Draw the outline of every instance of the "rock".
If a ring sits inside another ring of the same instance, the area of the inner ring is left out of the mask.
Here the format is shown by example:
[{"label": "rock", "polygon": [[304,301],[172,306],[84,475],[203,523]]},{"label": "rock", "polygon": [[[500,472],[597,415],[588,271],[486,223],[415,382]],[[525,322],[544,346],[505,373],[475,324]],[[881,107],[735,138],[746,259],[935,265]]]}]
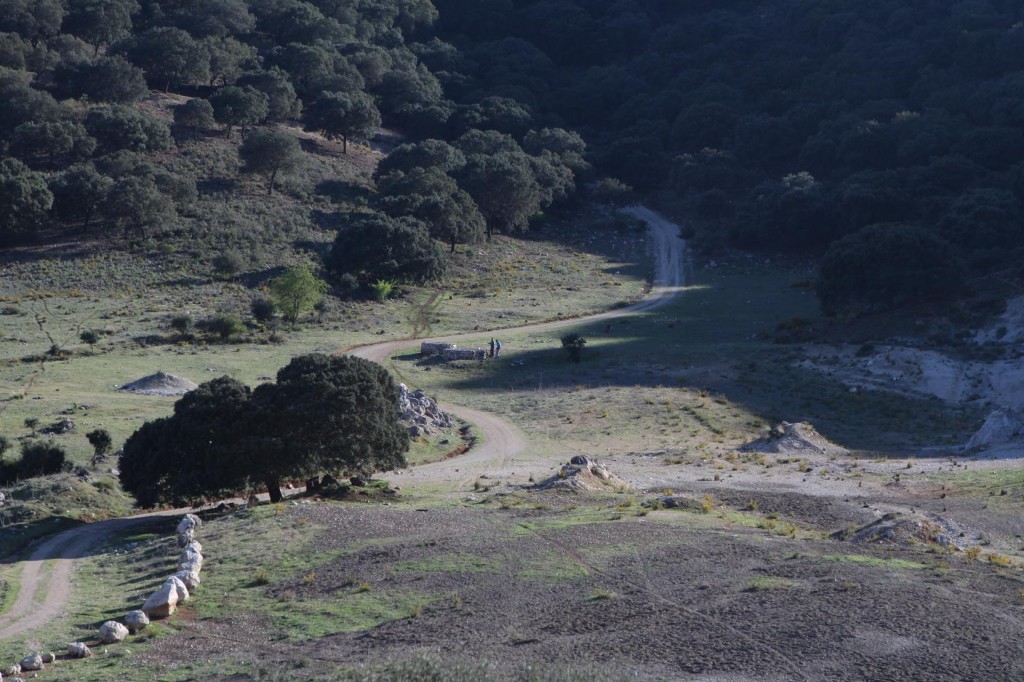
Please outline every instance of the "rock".
[{"label": "rock", "polygon": [[1024,420],[1021,415],[1006,407],[1000,407],[989,414],[981,427],[970,439],[964,447],[965,450],[972,451],[1010,443],[1018,439],[1024,430]]},{"label": "rock", "polygon": [[197,553],[201,554],[203,549],[201,543],[195,540],[182,547],[182,551],[193,551]]},{"label": "rock", "polygon": [[570,460],[570,464],[581,466],[590,466],[590,460],[586,456],[580,455],[574,455]]},{"label": "rock", "polygon": [[177,543],[179,547],[184,547],[194,541],[194,529],[189,529],[185,531],[178,534],[177,539]]},{"label": "rock", "polygon": [[259,498],[255,493],[249,496],[247,501],[247,505],[251,508],[259,505]]},{"label": "rock", "polygon": [[86,644],[79,642],[73,642],[68,644],[67,648],[69,655],[75,658],[86,658],[92,656],[92,651]]},{"label": "rock", "polygon": [[150,595],[147,599],[142,608],[142,609],[150,619],[156,619],[168,617],[174,613],[176,609],[178,601],[178,596],[177,591],[174,586],[165,582],[162,587]]},{"label": "rock", "polygon": [[182,571],[194,573],[198,575],[201,571],[202,567],[202,560],[191,559],[193,560],[181,561],[178,567],[180,572]]},{"label": "rock", "polygon": [[185,515],[178,524],[177,528],[177,532],[179,535],[189,530],[194,530],[202,525],[201,519],[197,516],[191,513]]},{"label": "rock", "polygon": [[15,664],[10,666],[3,670],[3,675],[11,676],[21,674],[21,665]]},{"label": "rock", "polygon": [[42,653],[42,663],[47,664],[53,663],[56,659],[56,655],[52,652]]},{"label": "rock", "polygon": [[130,632],[135,633],[147,627],[150,623],[148,616],[141,610],[134,610],[127,613],[124,618],[124,622],[129,631]]},{"label": "rock", "polygon": [[21,660],[20,665],[22,671],[38,671],[43,669],[43,662],[41,654],[37,652],[33,652]]},{"label": "rock", "polygon": [[367,484],[365,480],[358,476],[353,476],[350,478],[350,482],[353,487],[365,487]]},{"label": "rock", "polygon": [[105,644],[109,644],[121,642],[128,636],[129,632],[127,628],[122,624],[116,621],[111,620],[103,623],[99,629],[99,638]]},{"label": "rock", "polygon": [[182,581],[191,593],[200,585],[201,581],[198,572],[184,571],[180,571],[174,575]]},{"label": "rock", "polygon": [[[202,554],[196,551],[185,548],[182,551],[179,557],[179,567],[184,564],[188,564],[198,566],[197,570],[201,570],[204,561]],[[183,571],[188,569],[179,569]]]},{"label": "rock", "polygon": [[177,598],[178,604],[186,602],[190,597],[188,590],[183,581],[175,576],[171,576],[165,581],[165,585],[170,585],[175,590]]},{"label": "rock", "polygon": [[73,420],[66,418],[64,418],[50,425],[43,427],[38,430],[39,433],[47,435],[62,435],[68,433],[75,429],[75,424]]}]

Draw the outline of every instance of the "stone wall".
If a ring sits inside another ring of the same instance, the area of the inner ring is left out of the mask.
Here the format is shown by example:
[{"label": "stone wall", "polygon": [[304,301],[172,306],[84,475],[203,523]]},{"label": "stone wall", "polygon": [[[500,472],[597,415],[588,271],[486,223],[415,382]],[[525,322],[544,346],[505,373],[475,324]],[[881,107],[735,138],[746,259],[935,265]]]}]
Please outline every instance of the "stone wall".
[{"label": "stone wall", "polygon": [[435,342],[422,342],[421,345],[420,354],[424,356],[429,356],[443,353],[443,351],[456,348],[455,344]]},{"label": "stone wall", "polygon": [[486,351],[483,349],[467,349],[447,348],[440,353],[445,361],[460,360],[472,360],[483,361],[486,357]]}]

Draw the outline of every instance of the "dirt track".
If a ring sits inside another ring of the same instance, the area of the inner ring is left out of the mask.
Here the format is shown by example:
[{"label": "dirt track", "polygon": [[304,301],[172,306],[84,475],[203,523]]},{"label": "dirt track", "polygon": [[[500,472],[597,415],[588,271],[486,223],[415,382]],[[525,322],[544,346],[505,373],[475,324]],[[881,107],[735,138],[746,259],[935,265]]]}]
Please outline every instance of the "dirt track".
[{"label": "dirt track", "polygon": [[[18,597],[9,610],[0,617],[0,640],[31,632],[59,615],[69,601],[71,589],[70,578],[74,560],[100,545],[113,534],[154,515],[145,515],[101,522],[65,531],[43,541],[22,564],[18,585]],[[554,329],[587,321],[613,318],[655,308],[669,301],[682,287],[685,244],[679,236],[679,227],[645,207],[633,207],[627,212],[649,223],[655,262],[654,289],[645,300],[632,306],[580,319],[550,322],[516,329]],[[446,404],[443,408],[476,425],[482,434],[484,443],[463,457],[415,469],[416,480],[449,480],[466,477],[456,471],[475,465],[497,465],[505,469],[526,444],[519,430],[502,419],[480,411]],[[412,342],[398,341],[367,346],[357,350],[354,354],[380,363]],[[169,510],[158,515],[176,515],[188,510]],[[451,336],[436,340],[455,341],[465,336]],[[52,559],[52,567],[45,569]]]}]

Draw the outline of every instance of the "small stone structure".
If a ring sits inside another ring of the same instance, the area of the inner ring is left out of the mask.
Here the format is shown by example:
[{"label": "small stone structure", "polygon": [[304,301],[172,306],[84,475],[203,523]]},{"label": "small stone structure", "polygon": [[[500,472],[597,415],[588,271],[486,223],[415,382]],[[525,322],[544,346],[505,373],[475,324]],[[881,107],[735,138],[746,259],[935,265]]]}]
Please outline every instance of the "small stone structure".
[{"label": "small stone structure", "polygon": [[428,356],[440,354],[447,350],[455,349],[456,345],[451,343],[431,342],[421,342],[420,354],[424,356]]},{"label": "small stone structure", "polygon": [[447,361],[466,360],[484,361],[486,357],[486,351],[483,349],[460,349],[452,347],[441,352],[442,358]]},{"label": "small stone structure", "polygon": [[583,455],[574,455],[568,463],[563,465],[557,474],[537,484],[536,489],[559,489],[575,491],[594,491],[608,488],[624,490],[629,488],[629,484],[613,474],[602,464]]}]

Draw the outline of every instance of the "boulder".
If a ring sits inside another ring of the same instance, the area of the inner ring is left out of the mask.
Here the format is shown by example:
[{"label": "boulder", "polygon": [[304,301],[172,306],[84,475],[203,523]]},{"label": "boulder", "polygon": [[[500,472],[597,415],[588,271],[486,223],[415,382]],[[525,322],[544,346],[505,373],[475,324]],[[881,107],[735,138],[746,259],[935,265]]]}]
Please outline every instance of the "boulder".
[{"label": "boulder", "polygon": [[163,583],[170,586],[175,590],[178,603],[185,603],[190,597],[188,590],[183,581],[175,576],[171,576]]},{"label": "boulder", "polygon": [[41,654],[37,652],[33,652],[21,660],[20,665],[22,671],[38,671],[43,669],[43,662]]},{"label": "boulder", "polygon": [[10,676],[17,675],[21,673],[21,665],[15,664],[10,666],[3,670],[3,675]]},{"label": "boulder", "polygon": [[129,631],[133,633],[136,633],[149,625],[150,621],[147,615],[141,610],[134,610],[127,613],[124,618],[124,622]]},{"label": "boulder", "polygon": [[194,540],[182,547],[182,551],[193,551],[201,555],[203,549],[201,543]]},{"label": "boulder", "polygon": [[202,525],[201,519],[192,513],[184,515],[176,528],[179,535],[189,530],[194,530]]},{"label": "boulder", "polygon": [[92,656],[92,651],[87,645],[81,642],[73,642],[68,644],[67,648],[69,655],[75,658],[84,658]]},{"label": "boulder", "polygon": [[174,575],[182,581],[191,593],[200,585],[201,581],[198,572],[184,571],[180,571]]},{"label": "boulder", "polygon": [[47,664],[53,663],[56,659],[56,655],[52,652],[42,653],[42,663]]},{"label": "boulder", "polygon": [[111,620],[103,623],[99,629],[99,638],[105,644],[109,644],[121,642],[128,636],[129,632],[127,628],[122,624],[116,621]]},{"label": "boulder", "polygon": [[179,557],[179,566],[186,564],[194,564],[198,566],[197,571],[201,570],[204,560],[202,554],[193,550],[190,550],[186,548],[181,553]]},{"label": "boulder", "polygon": [[179,547],[184,547],[188,545],[194,541],[194,529],[189,529],[185,531],[178,534],[177,539],[177,543]]},{"label": "boulder", "polygon": [[174,613],[176,609],[178,601],[178,593],[174,586],[165,582],[158,590],[151,594],[142,607],[142,611],[151,619],[168,617]]},{"label": "boulder", "polygon": [[198,574],[201,572],[202,566],[202,560],[191,559],[186,561],[181,561],[178,566],[179,572],[183,571]]}]

